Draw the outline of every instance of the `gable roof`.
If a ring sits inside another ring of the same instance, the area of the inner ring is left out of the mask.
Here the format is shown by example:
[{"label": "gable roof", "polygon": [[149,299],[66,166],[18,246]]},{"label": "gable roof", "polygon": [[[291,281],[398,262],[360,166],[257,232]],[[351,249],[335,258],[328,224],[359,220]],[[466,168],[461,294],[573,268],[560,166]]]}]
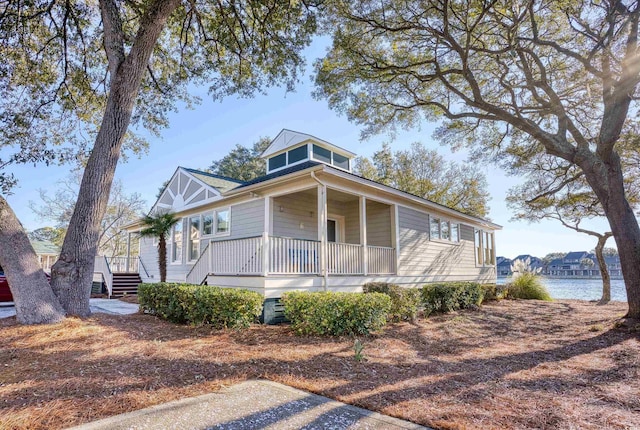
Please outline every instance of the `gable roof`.
[{"label": "gable roof", "polygon": [[33,247],[36,254],[40,254],[47,255],[45,254],[54,255],[58,255],[60,252],[60,247],[49,241],[35,240],[30,240],[31,244]]},{"label": "gable roof", "polygon": [[309,141],[314,141],[334,151],[349,157],[351,158],[356,156],[357,154],[326,141],[318,138],[309,134],[294,131],[286,129],[283,129],[272,141],[270,144],[261,155],[261,158],[266,158],[271,155],[280,152],[287,148]]},{"label": "gable roof", "polygon": [[577,252],[569,252],[563,259],[564,261],[573,260],[579,260],[587,256],[588,255],[586,251],[579,251]]},{"label": "gable roof", "polygon": [[221,192],[225,192],[244,184],[246,182],[239,180],[198,170],[189,168],[183,168],[183,169],[202,181],[202,182],[215,188]]}]

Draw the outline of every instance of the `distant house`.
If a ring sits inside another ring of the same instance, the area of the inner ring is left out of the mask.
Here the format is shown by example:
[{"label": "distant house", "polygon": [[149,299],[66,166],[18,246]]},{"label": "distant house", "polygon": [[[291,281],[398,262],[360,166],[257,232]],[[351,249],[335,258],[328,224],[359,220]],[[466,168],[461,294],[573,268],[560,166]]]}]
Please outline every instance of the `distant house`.
[{"label": "distant house", "polygon": [[[483,283],[496,283],[495,233],[501,226],[351,173],[355,153],[308,134],[283,129],[262,155],[267,168],[267,175],[245,182],[179,166],[150,212],[171,211],[181,218],[168,237],[167,281],[249,288],[260,292],[267,298],[279,298],[283,292],[299,289],[313,290],[358,291],[365,282],[380,281],[412,286],[438,281],[475,281]],[[141,278],[145,281],[158,281],[157,241],[142,237],[140,244]],[[132,233],[140,229],[140,225],[132,225],[127,228]]]},{"label": "distant house", "polygon": [[[577,252],[569,252],[565,257],[552,260],[546,267],[543,273],[547,276],[553,277],[570,278],[601,278],[601,272],[596,258],[594,254],[582,250]],[[605,261],[611,278],[620,278],[622,275],[619,257],[615,256],[605,257]]]},{"label": "distant house", "polygon": [[58,257],[60,252],[60,248],[56,245],[49,241],[30,240],[31,243],[37,255],[40,264],[45,272],[51,272],[51,266],[54,264]]},{"label": "distant house", "polygon": [[504,257],[497,257],[496,261],[497,275],[498,276],[509,276],[513,273],[511,273],[511,268],[512,260],[508,258]]}]

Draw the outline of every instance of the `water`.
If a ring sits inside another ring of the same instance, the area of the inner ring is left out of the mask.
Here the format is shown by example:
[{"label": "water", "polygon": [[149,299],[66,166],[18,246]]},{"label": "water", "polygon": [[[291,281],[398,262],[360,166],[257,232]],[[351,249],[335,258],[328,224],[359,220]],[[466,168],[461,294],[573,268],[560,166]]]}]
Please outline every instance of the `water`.
[{"label": "water", "polygon": [[[600,300],[602,294],[602,281],[599,279],[583,279],[561,278],[549,278],[541,277],[542,282],[547,288],[552,297],[558,299]],[[616,280],[611,280],[611,298],[615,301],[627,301],[626,291],[623,280],[618,279]],[[506,284],[510,279],[509,277],[498,277],[498,284]]]}]

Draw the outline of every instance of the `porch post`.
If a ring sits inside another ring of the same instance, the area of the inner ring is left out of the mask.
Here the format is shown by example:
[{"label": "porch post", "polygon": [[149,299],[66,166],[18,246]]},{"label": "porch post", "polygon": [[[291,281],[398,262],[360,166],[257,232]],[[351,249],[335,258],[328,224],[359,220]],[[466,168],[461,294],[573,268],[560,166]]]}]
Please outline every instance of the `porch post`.
[{"label": "porch post", "polygon": [[130,261],[131,241],[131,232],[127,232],[126,252],[127,253],[126,264],[126,272],[129,273],[130,269]]},{"label": "porch post", "polygon": [[398,204],[393,204],[391,212],[392,242],[392,246],[395,250],[394,254],[395,258],[393,271],[397,276],[398,272],[398,267],[400,259],[400,245],[399,240],[400,236],[399,229],[399,225]]},{"label": "porch post", "polygon": [[323,284],[324,290],[327,290],[328,265],[327,262],[327,210],[326,189],[326,185],[318,185],[317,191],[318,209],[318,238],[320,242],[320,250],[319,261],[320,275],[323,276]]},{"label": "porch post", "polygon": [[362,266],[364,276],[368,276],[368,253],[367,236],[366,213],[366,197],[361,195],[359,199],[360,219],[360,240],[362,247],[363,251]]},{"label": "porch post", "polygon": [[271,227],[272,223],[271,220],[271,216],[272,198],[267,196],[264,199],[264,224],[263,228],[262,249],[262,276],[266,277],[269,273],[270,255],[270,243]]}]

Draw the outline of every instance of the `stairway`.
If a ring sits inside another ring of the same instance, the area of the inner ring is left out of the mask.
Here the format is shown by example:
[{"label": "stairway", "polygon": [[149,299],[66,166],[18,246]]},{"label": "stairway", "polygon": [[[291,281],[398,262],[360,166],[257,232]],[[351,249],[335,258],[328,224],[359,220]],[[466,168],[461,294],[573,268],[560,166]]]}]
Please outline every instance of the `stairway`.
[{"label": "stairway", "polygon": [[140,277],[138,273],[113,273],[112,298],[117,298],[121,297],[125,295],[137,295],[137,291],[138,285],[142,282]]}]

